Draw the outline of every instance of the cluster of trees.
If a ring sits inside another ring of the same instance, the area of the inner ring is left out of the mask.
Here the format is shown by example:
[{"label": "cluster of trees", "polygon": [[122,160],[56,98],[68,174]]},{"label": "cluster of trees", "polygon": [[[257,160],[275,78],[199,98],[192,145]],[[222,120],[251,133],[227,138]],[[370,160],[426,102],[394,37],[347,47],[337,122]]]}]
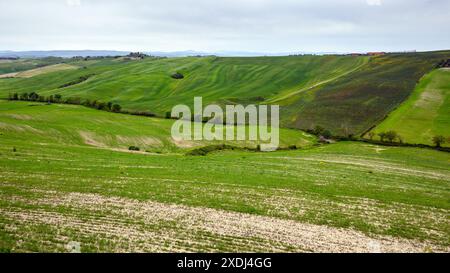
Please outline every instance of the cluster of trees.
[{"label": "cluster of trees", "polygon": [[115,104],[111,102],[107,102],[107,103],[95,100],[91,100],[87,99],[86,100],[82,100],[78,98],[69,98],[63,99],[61,95],[58,94],[45,97],[46,96],[42,96],[35,92],[25,93],[20,94],[16,93],[9,93],[9,100],[30,101],[42,102],[53,103],[62,103],[69,104],[82,105],[100,110],[108,111],[117,113],[122,112],[122,108],[119,104]]},{"label": "cluster of trees", "polygon": [[448,60],[442,60],[437,64],[436,68],[441,68],[450,67],[450,59],[446,59]]},{"label": "cluster of trees", "polygon": [[29,93],[25,92],[20,94],[16,93],[10,93],[9,96],[9,100],[33,101],[42,102],[57,103],[61,102],[62,98],[62,96],[58,94],[54,95],[47,96],[47,97],[39,95],[38,93],[34,92]]},{"label": "cluster of trees", "polygon": [[117,59],[123,57],[119,55],[116,56],[85,56],[87,57],[79,56],[75,56],[71,58],[74,60],[83,60],[85,61],[94,60],[113,59]]},{"label": "cluster of trees", "polygon": [[[403,143],[403,140],[401,136],[396,132],[392,130],[385,132],[381,132],[377,134],[379,137],[381,142],[387,142],[385,141],[392,143],[397,139],[399,143]],[[432,141],[437,148],[441,148],[443,143],[450,143],[450,137],[445,137],[441,135],[437,135],[432,138]],[[372,141],[376,134],[373,132],[369,132],[368,135],[370,139]]]},{"label": "cluster of trees", "polygon": [[79,78],[72,81],[64,84],[58,87],[59,89],[74,85],[81,83],[87,80],[91,77],[95,75],[94,74],[90,74],[88,75],[80,76]]},{"label": "cluster of trees", "polygon": [[333,137],[331,132],[320,126],[315,126],[314,129],[308,129],[307,132],[311,134],[315,135],[319,137],[322,137],[326,139],[329,139]]},{"label": "cluster of trees", "polygon": [[150,56],[141,52],[133,52],[129,53],[126,57],[133,58],[143,59],[147,57],[148,57]]},{"label": "cluster of trees", "polygon": [[140,148],[136,146],[130,146],[129,149],[131,151],[140,151]]},{"label": "cluster of trees", "polygon": [[[392,143],[396,141],[394,140],[398,140],[399,143],[403,143],[403,139],[402,138],[396,131],[391,130],[386,132],[381,132],[377,134],[379,137],[381,142],[388,142]],[[371,141],[375,137],[375,133],[373,132],[369,132],[368,135]]]},{"label": "cluster of trees", "polygon": [[100,110],[106,111],[115,112],[117,113],[122,112],[122,108],[119,104],[115,104],[111,102],[107,102],[107,103],[95,100],[91,101],[87,99],[88,100],[84,100],[81,104],[88,107],[94,108]]}]

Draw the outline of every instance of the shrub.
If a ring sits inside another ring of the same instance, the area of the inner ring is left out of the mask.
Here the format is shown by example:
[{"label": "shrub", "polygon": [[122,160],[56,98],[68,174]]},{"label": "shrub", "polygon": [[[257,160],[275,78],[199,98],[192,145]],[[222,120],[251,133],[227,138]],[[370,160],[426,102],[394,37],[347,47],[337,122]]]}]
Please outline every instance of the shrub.
[{"label": "shrub", "polygon": [[140,151],[140,148],[135,146],[130,146],[129,149],[131,151]]},{"label": "shrub", "polygon": [[122,108],[119,104],[113,104],[112,109],[113,112],[120,112]]},{"label": "shrub", "polygon": [[183,79],[184,77],[185,76],[178,72],[174,73],[170,76],[174,79]]},{"label": "shrub", "polygon": [[122,111],[120,112],[125,113],[138,116],[155,117],[156,115],[154,113],[146,111],[132,111],[128,112]]},{"label": "shrub", "polygon": [[291,150],[297,150],[297,146],[295,145],[289,145],[288,149],[289,148]]},{"label": "shrub", "polygon": [[328,130],[324,130],[321,135],[326,138],[328,139],[332,137],[332,135],[330,131]]},{"label": "shrub", "polygon": [[222,144],[218,144],[220,145],[213,145],[201,147],[193,150],[188,153],[187,154],[187,155],[196,156],[205,156],[209,153],[216,151],[219,151],[229,149],[234,150],[235,148],[235,147],[228,145]]},{"label": "shrub", "polygon": [[321,135],[325,130],[324,128],[320,126],[316,126],[313,131],[314,134],[317,135]]}]

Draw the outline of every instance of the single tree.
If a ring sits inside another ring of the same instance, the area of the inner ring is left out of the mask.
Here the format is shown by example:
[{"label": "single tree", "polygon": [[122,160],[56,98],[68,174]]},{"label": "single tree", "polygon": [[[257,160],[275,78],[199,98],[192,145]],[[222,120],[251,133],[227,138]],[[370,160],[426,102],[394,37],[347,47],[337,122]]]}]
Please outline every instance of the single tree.
[{"label": "single tree", "polygon": [[382,132],[381,132],[379,133],[378,134],[379,138],[380,136],[380,141],[383,142],[384,142],[385,136],[386,138],[386,133]]},{"label": "single tree", "polygon": [[436,147],[441,147],[442,144],[445,143],[446,140],[444,136],[440,135],[439,135],[432,137],[432,140]]},{"label": "single tree", "polygon": [[371,141],[372,139],[373,141],[373,137],[375,136],[375,133],[371,131],[371,132],[368,133],[368,135]]},{"label": "single tree", "polygon": [[28,97],[29,97],[29,100],[33,101],[37,101],[39,99],[39,95],[35,92],[31,92],[33,93],[30,93]]},{"label": "single tree", "polygon": [[398,134],[394,131],[393,130],[386,132],[386,133],[385,137],[390,141],[388,142],[392,142],[397,138]]}]

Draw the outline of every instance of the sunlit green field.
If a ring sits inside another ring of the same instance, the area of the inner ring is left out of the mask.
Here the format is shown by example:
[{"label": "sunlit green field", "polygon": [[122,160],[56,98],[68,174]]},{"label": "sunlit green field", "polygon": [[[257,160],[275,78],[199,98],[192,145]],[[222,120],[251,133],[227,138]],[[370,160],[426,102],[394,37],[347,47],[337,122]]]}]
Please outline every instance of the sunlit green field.
[{"label": "sunlit green field", "polygon": [[[405,142],[433,145],[432,139],[434,136],[441,135],[445,137],[450,137],[450,70],[446,69],[437,69],[423,77],[410,97],[397,109],[388,116],[388,118],[378,125],[374,131],[376,133],[394,130],[401,135]],[[444,146],[450,146],[450,143],[444,143]]]},{"label": "sunlit green field", "polygon": [[[450,154],[426,149],[387,147],[351,142],[315,146],[315,138],[295,130],[281,131],[283,145],[299,144],[300,150],[265,153],[250,151],[221,151],[202,156],[186,155],[196,145],[209,145],[204,143],[175,144],[170,139],[171,120],[147,118],[98,111],[78,106],[2,101],[0,107],[0,252],[41,252],[68,251],[67,244],[78,241],[82,252],[198,251],[202,252],[221,251],[283,251],[343,252],[348,251],[387,251],[404,252],[449,251],[450,241]],[[129,152],[128,145],[140,145],[142,152]]]},{"label": "sunlit green field", "polygon": [[[0,101],[0,127],[5,134],[14,133],[14,140],[32,140],[36,142],[46,142],[50,140],[56,144],[65,145],[86,145],[106,149],[118,149],[127,151],[130,146],[135,146],[146,152],[163,152],[184,153],[197,147],[209,145],[226,144],[243,148],[255,149],[262,142],[249,140],[243,141],[202,141],[186,140],[174,141],[171,136],[171,130],[174,120],[111,113],[92,109],[81,106],[58,104],[49,105],[44,103]],[[280,132],[280,148],[288,148],[293,145],[299,148],[313,146],[316,142],[316,138],[302,131],[282,128]],[[249,130],[248,125],[245,131],[247,135]],[[223,127],[225,133],[227,127]]]}]

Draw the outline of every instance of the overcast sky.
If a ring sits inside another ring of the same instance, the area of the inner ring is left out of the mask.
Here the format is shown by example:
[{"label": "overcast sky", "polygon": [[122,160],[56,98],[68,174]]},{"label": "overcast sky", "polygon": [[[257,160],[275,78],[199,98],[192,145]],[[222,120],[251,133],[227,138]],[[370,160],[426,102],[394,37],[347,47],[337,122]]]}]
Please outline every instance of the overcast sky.
[{"label": "overcast sky", "polygon": [[0,50],[104,49],[109,50],[171,51],[186,50],[209,51],[222,51],[297,52],[301,51],[328,52],[424,50],[450,49],[450,0],[192,0],[46,0],[0,0]]}]

